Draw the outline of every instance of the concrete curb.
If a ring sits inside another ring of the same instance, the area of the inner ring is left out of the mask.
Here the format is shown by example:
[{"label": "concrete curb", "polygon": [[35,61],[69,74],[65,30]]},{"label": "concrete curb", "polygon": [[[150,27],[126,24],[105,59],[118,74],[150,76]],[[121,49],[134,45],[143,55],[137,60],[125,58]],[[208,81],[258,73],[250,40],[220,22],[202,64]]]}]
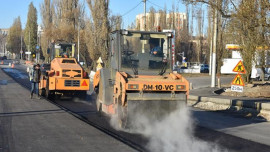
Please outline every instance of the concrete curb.
[{"label": "concrete curb", "polygon": [[209,102],[221,105],[231,106],[235,106],[241,108],[250,108],[258,111],[263,110],[270,111],[270,101],[269,103],[265,103],[265,101],[259,101],[245,100],[233,99],[229,99],[214,97],[206,97],[193,95],[189,95],[188,102],[192,103],[197,102],[195,103],[204,102]]}]

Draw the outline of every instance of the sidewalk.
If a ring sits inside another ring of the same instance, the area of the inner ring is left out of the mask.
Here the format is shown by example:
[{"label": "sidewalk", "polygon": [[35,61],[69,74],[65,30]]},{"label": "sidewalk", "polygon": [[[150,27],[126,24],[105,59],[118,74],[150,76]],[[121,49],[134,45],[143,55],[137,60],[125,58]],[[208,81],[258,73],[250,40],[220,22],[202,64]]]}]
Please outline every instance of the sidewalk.
[{"label": "sidewalk", "polygon": [[125,151],[136,151],[110,136],[83,122],[65,111],[43,99],[39,100],[35,98],[31,100],[29,97],[30,94],[28,90],[17,84],[13,79],[8,76],[0,69],[0,147],[0,151],[5,151],[18,152],[22,151],[45,152],[51,151],[64,152],[71,151],[75,152],[79,151],[83,152],[96,151],[108,151],[112,152]]},{"label": "sidewalk", "polygon": [[240,113],[245,115],[246,114],[250,116],[248,117],[263,117],[265,120],[270,121],[270,99],[260,98],[235,97],[218,95],[219,94],[214,93],[214,91],[219,90],[218,88],[214,88],[206,87],[208,88],[203,88],[191,90],[190,93],[188,100],[188,103],[190,106],[206,110],[215,111],[227,111]]}]

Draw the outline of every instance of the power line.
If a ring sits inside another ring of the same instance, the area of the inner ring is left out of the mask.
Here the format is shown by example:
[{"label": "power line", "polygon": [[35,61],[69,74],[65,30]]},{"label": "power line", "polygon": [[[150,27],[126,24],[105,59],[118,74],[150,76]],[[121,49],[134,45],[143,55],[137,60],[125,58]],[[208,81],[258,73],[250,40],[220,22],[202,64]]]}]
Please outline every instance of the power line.
[{"label": "power line", "polygon": [[[141,0],[137,5],[132,8],[122,15],[119,15],[118,18],[121,18],[128,14],[139,6],[142,2]],[[117,24],[119,23],[115,23],[111,25],[112,27],[116,25]]]},{"label": "power line", "polygon": [[147,1],[153,5],[154,5],[162,9],[164,9],[164,8],[148,0]]},{"label": "power line", "polygon": [[122,15],[121,14],[122,17],[128,14],[136,8],[142,3],[142,1],[140,2],[134,7]]}]

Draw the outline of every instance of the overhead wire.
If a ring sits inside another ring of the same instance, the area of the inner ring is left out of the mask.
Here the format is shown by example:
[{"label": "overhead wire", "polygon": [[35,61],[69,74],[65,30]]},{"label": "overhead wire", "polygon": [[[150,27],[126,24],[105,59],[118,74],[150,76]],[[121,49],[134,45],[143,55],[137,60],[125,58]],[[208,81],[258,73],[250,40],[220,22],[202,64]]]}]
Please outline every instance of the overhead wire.
[{"label": "overhead wire", "polygon": [[[118,16],[118,18],[121,18],[128,14],[139,6],[142,2],[141,0],[138,4],[123,14]],[[110,26],[114,26],[118,23],[116,23]]]},{"label": "overhead wire", "polygon": [[119,15],[123,17],[124,16],[128,14],[139,6],[142,2],[141,0],[137,5],[122,15]]},{"label": "overhead wire", "polygon": [[149,0],[146,0],[153,5],[154,5],[160,8],[160,9],[164,9],[164,7],[162,7],[154,3]]},{"label": "overhead wire", "polygon": [[[142,1],[141,0],[138,4],[123,14],[121,15],[119,15],[119,17],[123,17],[128,14],[135,9],[142,3],[144,2]],[[164,9],[164,8],[156,4],[149,0],[146,0],[146,1],[155,6],[161,8],[159,9]]]}]

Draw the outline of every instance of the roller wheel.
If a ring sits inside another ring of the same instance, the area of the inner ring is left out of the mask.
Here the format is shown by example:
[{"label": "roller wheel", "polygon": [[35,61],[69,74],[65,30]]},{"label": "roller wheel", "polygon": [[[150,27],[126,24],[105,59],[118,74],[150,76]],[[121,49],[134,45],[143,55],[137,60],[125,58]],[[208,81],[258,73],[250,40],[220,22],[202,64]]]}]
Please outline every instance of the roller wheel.
[{"label": "roller wheel", "polygon": [[119,99],[121,99],[121,97],[118,99],[117,108],[117,115],[119,127],[123,129],[127,129],[129,127],[128,116],[128,110],[127,106],[123,106],[121,105],[121,101]]},{"label": "roller wheel", "polygon": [[97,88],[96,95],[96,102],[97,112],[101,112],[102,110],[102,103],[99,101],[100,97],[99,88]]}]

